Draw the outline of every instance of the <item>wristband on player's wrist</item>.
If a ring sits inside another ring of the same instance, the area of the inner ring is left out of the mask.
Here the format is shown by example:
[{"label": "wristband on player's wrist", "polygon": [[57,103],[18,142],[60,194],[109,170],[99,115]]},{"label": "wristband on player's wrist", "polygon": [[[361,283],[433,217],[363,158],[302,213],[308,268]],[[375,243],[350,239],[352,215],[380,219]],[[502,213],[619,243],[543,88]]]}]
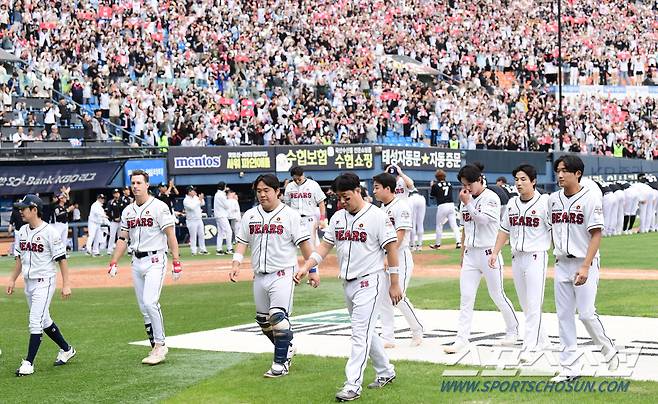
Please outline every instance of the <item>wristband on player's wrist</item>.
[{"label": "wristband on player's wrist", "polygon": [[312,259],[316,261],[316,266],[320,264],[323,260],[322,256],[318,253],[314,251],[310,256],[309,259]]},{"label": "wristband on player's wrist", "polygon": [[398,274],[399,272],[399,266],[389,266],[388,269],[389,274]]},{"label": "wristband on player's wrist", "polygon": [[308,274],[313,273],[318,273],[318,268],[316,267],[311,268],[308,272],[310,273]]},{"label": "wristband on player's wrist", "polygon": [[232,261],[239,262],[237,263],[241,264],[244,258],[243,254],[242,254],[235,252],[233,255]]}]

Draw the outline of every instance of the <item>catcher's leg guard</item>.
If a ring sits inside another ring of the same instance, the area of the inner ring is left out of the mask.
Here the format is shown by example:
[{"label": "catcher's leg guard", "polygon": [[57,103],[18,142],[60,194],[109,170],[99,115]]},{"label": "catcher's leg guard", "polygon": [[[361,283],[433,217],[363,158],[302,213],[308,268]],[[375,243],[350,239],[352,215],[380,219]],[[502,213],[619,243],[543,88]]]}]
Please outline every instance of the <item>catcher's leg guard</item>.
[{"label": "catcher's leg guard", "polygon": [[284,364],[287,359],[289,346],[293,337],[293,333],[290,327],[287,314],[282,308],[272,308],[269,313],[270,315],[269,321],[272,326],[274,337],[274,343],[275,347],[274,358],[274,363]]},{"label": "catcher's leg guard", "polygon": [[275,341],[272,326],[269,321],[269,315],[260,313],[257,313],[256,317],[256,321],[261,328],[264,335],[266,335],[274,345]]}]

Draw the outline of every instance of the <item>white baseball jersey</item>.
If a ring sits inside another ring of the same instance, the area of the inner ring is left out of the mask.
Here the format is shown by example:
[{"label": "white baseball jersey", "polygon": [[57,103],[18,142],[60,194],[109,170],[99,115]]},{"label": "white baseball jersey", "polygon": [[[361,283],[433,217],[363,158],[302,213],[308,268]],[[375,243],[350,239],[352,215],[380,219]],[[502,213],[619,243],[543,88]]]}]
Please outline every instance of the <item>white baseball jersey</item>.
[{"label": "white baseball jersey", "polygon": [[203,206],[202,201],[196,196],[192,196],[188,195],[184,198],[183,202],[186,218],[186,220],[202,220],[202,213],[201,206]]},{"label": "white baseball jersey", "polygon": [[293,180],[286,187],[284,194],[284,202],[298,212],[303,216],[314,216],[318,210],[317,205],[326,199],[325,195],[318,183],[310,179],[306,179],[301,185],[297,185]]},{"label": "white baseball jersey", "polygon": [[156,198],[150,195],[148,200],[140,206],[135,201],[125,208],[122,213],[120,227],[122,231],[127,231],[129,235],[130,245],[133,251],[143,252],[152,251],[159,251],[167,249],[168,244],[164,229],[174,225],[175,221],[167,204]]},{"label": "white baseball jersey", "polygon": [[228,218],[231,219],[240,220],[241,216],[240,206],[238,200],[234,199],[229,199],[227,203],[228,203],[229,209],[228,208],[229,214]]},{"label": "white baseball jersey", "polygon": [[587,188],[600,198],[602,198],[603,195],[600,188],[599,187],[594,181],[589,178],[585,177],[581,177],[580,184],[581,185]]},{"label": "white baseball jersey", "polygon": [[396,233],[399,230],[406,230],[405,235],[403,240],[401,240],[398,246],[400,250],[409,249],[409,233],[412,229],[411,209],[406,200],[396,196],[390,203],[386,205],[382,204],[381,207],[387,214],[391,223],[395,229]]},{"label": "white baseball jersey", "polygon": [[[565,196],[563,189],[551,194],[550,199],[552,232],[554,247],[554,255],[560,257],[567,257],[585,258],[591,237],[590,230],[604,227],[602,203],[602,198],[591,189],[583,186],[577,193],[569,197]],[[595,256],[599,256],[598,250]]]},{"label": "white baseball jersey", "polygon": [[108,221],[105,211],[101,202],[97,200],[91,206],[89,215],[88,222],[92,224],[96,224],[100,225]]},{"label": "white baseball jersey", "polygon": [[521,200],[520,196],[516,196],[510,199],[504,212],[500,227],[500,230],[510,235],[510,244],[513,252],[537,252],[546,251],[550,248],[551,238],[551,211],[549,207],[549,196],[535,191],[533,198],[525,202]]},{"label": "white baseball jersey", "polygon": [[16,233],[14,247],[14,256],[20,257],[22,266],[22,274],[25,279],[29,279],[48,278],[55,275],[57,270],[55,263],[56,259],[66,256],[66,246],[62,243],[60,233],[51,225],[44,222],[38,227],[32,230],[27,223]]},{"label": "white baseball jersey", "polygon": [[213,214],[215,218],[228,218],[229,205],[227,197],[225,191],[221,190],[217,190],[217,191],[214,197],[213,210]]},{"label": "white baseball jersey", "polygon": [[482,248],[489,248],[494,247],[500,224],[500,216],[501,204],[500,199],[497,194],[489,189],[485,188],[477,197],[472,198],[468,205],[460,204],[460,211],[464,225],[465,247]]},{"label": "white baseball jersey", "polygon": [[384,261],[385,255],[384,246],[398,239],[394,228],[386,213],[382,210],[367,202],[362,209],[354,215],[343,209],[333,215],[328,226],[325,230],[323,240],[335,246],[339,263],[340,272],[339,276],[341,279],[352,280],[384,269]]},{"label": "white baseball jersey", "polygon": [[398,176],[396,180],[396,185],[395,192],[396,196],[402,198],[406,198],[408,197],[411,190],[407,186],[404,180],[401,176]]},{"label": "white baseball jersey", "polygon": [[297,256],[296,247],[304,241],[311,239],[308,230],[299,213],[285,204],[280,204],[274,210],[267,212],[260,206],[249,209],[244,215],[236,236],[237,242],[251,246],[252,256],[251,263],[254,273],[271,273],[297,266]]}]

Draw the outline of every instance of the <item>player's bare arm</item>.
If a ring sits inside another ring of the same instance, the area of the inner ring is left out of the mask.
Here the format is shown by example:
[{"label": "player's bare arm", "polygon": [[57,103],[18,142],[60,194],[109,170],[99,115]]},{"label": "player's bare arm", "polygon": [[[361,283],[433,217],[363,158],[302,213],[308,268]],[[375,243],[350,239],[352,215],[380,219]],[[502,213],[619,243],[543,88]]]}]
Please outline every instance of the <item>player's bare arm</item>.
[{"label": "player's bare arm", "polygon": [[325,201],[321,201],[318,205],[320,212],[320,221],[318,225],[320,229],[324,229],[327,225],[326,210],[326,206]]},{"label": "player's bare arm", "polygon": [[499,231],[497,237],[495,246],[492,253],[489,257],[488,261],[489,267],[493,269],[497,268],[498,255],[502,249],[502,248],[507,242],[509,238],[508,234],[502,231]]},{"label": "player's bare arm", "polygon": [[124,230],[120,230],[118,236],[116,243],[115,249],[112,255],[108,270],[108,275],[111,277],[115,277],[118,272],[117,262],[124,254],[127,248],[127,240],[129,237],[128,232]]},{"label": "player's bare arm", "polygon": [[20,257],[16,257],[15,262],[15,267],[9,278],[9,281],[6,292],[9,295],[13,294],[15,287],[15,283],[22,270],[22,263]]},{"label": "player's bare arm", "polygon": [[175,282],[180,278],[182,271],[182,266],[180,261],[179,248],[175,233],[174,226],[172,225],[167,227],[163,230],[167,238],[167,242],[169,250],[172,255],[172,277]]},{"label": "player's bare arm", "polygon": [[601,228],[596,228],[591,230],[590,229],[591,239],[588,248],[586,256],[579,270],[576,274],[574,281],[574,286],[579,286],[583,285],[587,282],[589,271],[589,269],[596,254],[599,249],[602,236],[602,232]]},{"label": "player's bare arm", "polygon": [[241,264],[247,249],[247,245],[239,242],[236,243],[235,251],[233,256],[231,273],[230,271],[229,276],[230,282],[237,282],[239,277],[240,269],[240,264]]},{"label": "player's bare arm", "polygon": [[[309,260],[313,252],[313,248],[310,240],[306,240],[299,244],[300,249],[305,260],[305,262]],[[308,272],[309,280],[310,285],[315,288],[319,287],[320,282],[320,278],[319,273],[316,268],[314,272]],[[293,279],[296,284],[299,284],[299,280],[301,280],[307,274],[300,275],[300,271],[298,272]],[[298,274],[300,276],[298,281],[297,276]]]},{"label": "player's bare arm", "polygon": [[323,240],[314,252],[311,253],[309,257],[301,267],[293,279],[298,284],[308,272],[312,268],[318,266],[330,251],[333,247],[333,245]]},{"label": "player's bare arm", "polygon": [[403,297],[399,282],[399,276],[398,271],[399,267],[398,246],[398,242],[392,242],[385,245],[384,248],[386,251],[387,258],[389,266],[389,271],[390,281],[391,285],[389,289],[389,294],[394,306],[397,304]]},{"label": "player's bare arm", "polygon": [[58,262],[61,274],[62,274],[62,287],[61,294],[63,299],[67,299],[71,296],[71,292],[69,272],[68,263],[65,258]]}]

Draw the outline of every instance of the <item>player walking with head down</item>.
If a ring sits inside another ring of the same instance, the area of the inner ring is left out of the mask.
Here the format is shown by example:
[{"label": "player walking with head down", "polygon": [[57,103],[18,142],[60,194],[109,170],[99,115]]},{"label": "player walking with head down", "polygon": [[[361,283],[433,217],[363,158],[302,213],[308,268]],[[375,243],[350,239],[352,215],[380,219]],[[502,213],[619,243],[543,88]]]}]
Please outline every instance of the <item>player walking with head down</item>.
[{"label": "player walking with head down", "polygon": [[132,273],[134,286],[140,310],[144,318],[145,328],[153,349],[146,358],[142,359],[142,364],[155,365],[164,362],[168,349],[165,345],[164,321],[159,302],[161,290],[167,267],[167,246],[173,257],[173,280],[179,280],[182,269],[179,259],[179,249],[174,230],[174,219],[168,205],[148,193],[149,185],[149,176],[144,170],[134,170],[131,175],[131,182],[135,200],[122,211],[119,235],[110,263],[108,274],[112,277],[117,275],[117,261],[126,252],[128,241],[132,252]]},{"label": "player walking with head down", "polygon": [[[359,398],[368,356],[372,359],[377,378],[367,388],[381,388],[395,379],[395,371],[387,356],[381,339],[375,332],[375,325],[384,299],[391,299],[394,306],[403,298],[400,286],[397,241],[395,230],[385,212],[369,203],[365,202],[361,195],[361,187],[359,177],[352,173],[343,173],[335,179],[334,185],[344,210],[334,213],[320,245],[307,261],[296,276],[299,281],[310,268],[321,263],[332,247],[336,247],[337,257],[352,329],[351,342],[351,352],[346,367],[346,380],[343,389],[336,394],[336,399],[340,401],[351,401]],[[389,276],[384,270],[385,253],[388,260]]]},{"label": "player walking with head down", "polygon": [[41,199],[37,195],[29,194],[14,205],[19,209],[22,219],[26,223],[16,232],[14,245],[15,269],[11,275],[7,291],[8,296],[13,294],[17,277],[22,273],[25,284],[25,294],[27,298],[29,310],[29,326],[30,336],[27,356],[16,372],[17,377],[34,374],[34,361],[41,343],[42,333],[45,332],[60,348],[54,366],[65,365],[76,353],[75,349],[67,343],[57,326],[50,316],[49,307],[56,288],[56,262],[62,274],[63,285],[61,293],[64,299],[70,298],[71,292],[65,246],[62,241],[60,233],[52,226],[41,219],[43,207]]},{"label": "player walking with head down", "polygon": [[595,303],[598,285],[600,264],[599,249],[604,224],[603,219],[602,198],[590,189],[581,185],[580,180],[584,171],[584,162],[576,155],[564,155],[555,160],[553,168],[557,174],[558,184],[562,189],[550,195],[550,203],[554,252],[556,257],[554,282],[556,309],[559,322],[560,343],[565,348],[560,352],[561,372],[552,380],[557,381],[571,380],[579,376],[576,361],[578,360],[576,327],[574,312],[578,311],[579,317],[595,344],[602,347],[601,352],[610,370],[616,370],[619,364],[616,349],[612,341],[606,334],[595,308]]},{"label": "player walking with head down", "polygon": [[512,172],[519,195],[511,198],[503,215],[495,246],[489,260],[489,266],[494,269],[498,267],[498,256],[503,246],[509,238],[511,246],[513,278],[519,300],[525,316],[526,325],[523,340],[523,351],[521,360],[527,361],[531,352],[540,351],[550,343],[541,320],[548,257],[547,252],[551,245],[549,196],[536,191],[536,170],[532,165],[524,164],[516,168]]},{"label": "player walking with head down", "polygon": [[498,265],[491,269],[488,264],[488,259],[492,255],[500,223],[500,199],[494,192],[485,187],[481,170],[477,166],[469,164],[461,168],[457,176],[463,187],[459,195],[461,202],[460,210],[463,217],[464,227],[461,238],[463,247],[462,254],[462,264],[460,276],[460,307],[458,331],[456,340],[454,344],[443,349],[447,353],[455,353],[466,347],[469,341],[474,305],[477,292],[481,277],[484,276],[490,297],[501,312],[506,325],[506,335],[501,344],[506,345],[515,345],[518,334],[518,322],[512,304],[505,294],[503,287],[503,269],[499,255],[496,256]]},{"label": "player walking with head down", "polygon": [[376,199],[382,203],[381,207],[387,214],[396,231],[397,237],[399,268],[399,282],[403,297],[397,306],[393,305],[390,299],[383,299],[381,315],[382,325],[382,336],[385,348],[395,347],[394,328],[394,307],[398,308],[405,318],[412,332],[412,346],[417,346],[422,343],[423,333],[423,327],[418,318],[413,306],[405,294],[410,281],[414,266],[413,258],[410,249],[409,233],[412,227],[411,209],[407,203],[411,198],[403,199],[395,195],[395,177],[387,173],[382,173],[373,178],[374,185],[373,192]]},{"label": "player walking with head down", "polygon": [[[271,367],[263,376],[273,378],[287,376],[294,351],[291,343],[293,335],[289,321],[289,317],[292,310],[293,292],[293,277],[297,264],[296,248],[299,246],[305,259],[309,257],[313,251],[306,222],[295,210],[279,201],[279,180],[275,175],[267,174],[258,177],[253,185],[257,195],[260,205],[247,211],[244,215],[236,236],[237,243],[234,255],[230,280],[236,282],[239,275],[239,267],[249,245],[252,253],[251,263],[254,274],[253,289],[256,311],[256,320],[263,332],[274,345],[274,359]],[[315,268],[310,275],[311,285],[316,288],[319,284],[319,276]]]}]

